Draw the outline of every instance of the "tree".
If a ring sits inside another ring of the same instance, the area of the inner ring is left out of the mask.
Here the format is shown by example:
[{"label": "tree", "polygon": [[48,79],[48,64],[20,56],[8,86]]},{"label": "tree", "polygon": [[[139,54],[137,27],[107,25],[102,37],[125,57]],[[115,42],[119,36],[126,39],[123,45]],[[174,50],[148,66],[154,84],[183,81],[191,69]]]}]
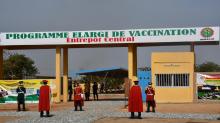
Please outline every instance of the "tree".
[{"label": "tree", "polygon": [[220,72],[220,65],[217,64],[213,62],[206,62],[204,63],[203,63],[199,65],[196,66],[196,72]]},{"label": "tree", "polygon": [[23,77],[30,76],[34,76],[38,73],[38,69],[37,68],[34,64],[34,61],[33,60],[29,58],[24,55],[18,54],[14,54],[10,55],[6,60],[5,59],[3,63],[4,79],[26,79]]}]

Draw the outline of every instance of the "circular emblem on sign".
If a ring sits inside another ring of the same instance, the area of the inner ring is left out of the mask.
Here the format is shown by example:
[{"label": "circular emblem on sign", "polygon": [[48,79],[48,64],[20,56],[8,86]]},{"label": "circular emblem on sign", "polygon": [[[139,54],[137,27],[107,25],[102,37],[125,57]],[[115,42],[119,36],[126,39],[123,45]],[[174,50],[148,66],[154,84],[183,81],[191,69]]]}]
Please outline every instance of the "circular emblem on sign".
[{"label": "circular emblem on sign", "polygon": [[205,28],[201,30],[201,35],[204,37],[209,37],[213,36],[214,32],[214,30],[210,28]]}]

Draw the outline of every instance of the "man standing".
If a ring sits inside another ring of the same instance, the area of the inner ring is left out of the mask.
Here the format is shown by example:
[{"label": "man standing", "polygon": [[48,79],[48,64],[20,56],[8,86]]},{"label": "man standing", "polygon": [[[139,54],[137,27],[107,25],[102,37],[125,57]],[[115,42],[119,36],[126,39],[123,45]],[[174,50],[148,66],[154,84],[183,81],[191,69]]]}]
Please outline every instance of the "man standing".
[{"label": "man standing", "polygon": [[23,111],[25,111],[25,97],[26,89],[23,84],[23,81],[19,81],[19,84],[16,90],[17,94],[18,94],[17,99],[18,108],[17,111],[21,111],[20,106],[22,103],[23,107]]},{"label": "man standing", "polygon": [[84,93],[85,91],[85,97],[86,99],[84,100],[89,101],[90,93],[90,83],[88,82],[86,82],[84,87],[85,87]]},{"label": "man standing", "polygon": [[96,95],[96,100],[98,100],[98,91],[97,93],[98,89],[98,84],[95,82],[94,81],[93,88],[93,93],[94,99],[95,101],[95,97]]},{"label": "man standing", "polygon": [[77,111],[77,107],[79,106],[80,107],[80,111],[82,111],[83,101],[83,96],[82,98],[83,91],[78,81],[77,84],[75,88],[74,89],[74,101],[75,111]]},{"label": "man standing", "polygon": [[68,80],[68,91],[69,97],[69,101],[72,101],[73,88],[72,87],[72,79],[70,77]]},{"label": "man standing", "polygon": [[50,86],[47,85],[48,81],[47,80],[43,80],[43,84],[40,88],[39,103],[39,107],[40,117],[43,117],[44,111],[46,111],[46,116],[49,117],[50,111],[50,97],[51,91]]},{"label": "man standing", "polygon": [[155,108],[156,104],[154,98],[155,92],[152,86],[152,83],[149,83],[149,85],[146,89],[145,91],[146,95],[146,99],[147,111],[145,112],[150,112],[150,107],[152,107],[152,112],[155,112]]},{"label": "man standing", "polygon": [[131,112],[131,117],[129,117],[133,119],[134,117],[134,112],[138,112],[138,118],[141,119],[142,119],[141,116],[141,112],[143,112],[143,105],[142,100],[141,89],[139,85],[138,86],[138,81],[137,78],[134,82],[134,85],[130,88],[129,97],[128,107],[128,111]]}]

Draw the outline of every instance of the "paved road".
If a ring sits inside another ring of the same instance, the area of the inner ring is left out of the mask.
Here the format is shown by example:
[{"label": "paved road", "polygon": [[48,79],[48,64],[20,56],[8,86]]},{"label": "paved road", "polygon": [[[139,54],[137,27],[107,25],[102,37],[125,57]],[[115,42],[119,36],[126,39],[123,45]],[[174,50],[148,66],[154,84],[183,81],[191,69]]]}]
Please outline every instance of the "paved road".
[{"label": "paved road", "polygon": [[[31,123],[35,122],[46,123],[90,123],[95,121],[96,120],[104,118],[113,117],[129,117],[131,113],[125,112],[124,113],[121,109],[124,105],[124,101],[88,101],[90,102],[85,102],[84,111],[73,111],[73,108],[71,109],[59,111],[52,111],[51,113],[53,116],[49,118],[44,117],[42,118],[39,117],[39,112],[35,111],[19,112],[0,112],[0,116],[23,116],[24,118],[16,120],[17,121],[10,121],[10,123]],[[220,117],[220,114],[184,114],[164,113],[147,113],[143,112],[142,115],[144,117],[148,117],[169,118],[177,118],[198,119],[204,119],[215,120]]]}]

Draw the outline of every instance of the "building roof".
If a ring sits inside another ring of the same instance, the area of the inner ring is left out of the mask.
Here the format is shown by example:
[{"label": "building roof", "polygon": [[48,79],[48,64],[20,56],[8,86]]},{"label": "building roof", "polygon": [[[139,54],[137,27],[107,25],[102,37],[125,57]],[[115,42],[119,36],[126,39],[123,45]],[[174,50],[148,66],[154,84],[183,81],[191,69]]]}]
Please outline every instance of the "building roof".
[{"label": "building roof", "polygon": [[119,78],[123,78],[128,77],[128,70],[123,68],[117,67],[113,67],[109,68],[99,68],[92,70],[81,70],[78,72],[75,73],[78,75],[90,75],[95,76],[106,77]]}]

